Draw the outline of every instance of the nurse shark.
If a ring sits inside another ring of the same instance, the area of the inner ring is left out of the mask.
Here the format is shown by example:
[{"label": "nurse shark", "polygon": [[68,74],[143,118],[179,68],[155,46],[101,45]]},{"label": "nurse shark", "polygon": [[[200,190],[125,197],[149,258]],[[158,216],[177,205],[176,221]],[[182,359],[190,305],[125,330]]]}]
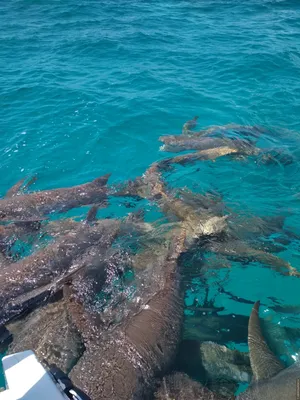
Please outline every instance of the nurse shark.
[{"label": "nurse shark", "polygon": [[237,396],[237,400],[289,400],[298,399],[297,395],[300,381],[300,364],[298,361],[288,368],[284,368],[283,364],[277,358],[270,349],[263,336],[261,329],[259,317],[259,311],[260,303],[259,301],[254,304],[249,321],[248,330],[248,340],[250,355],[250,361],[253,374],[253,380],[249,388],[243,393]]},{"label": "nurse shark", "polygon": [[8,193],[6,197],[0,200],[0,221],[31,221],[45,219],[44,216],[54,212],[65,212],[73,208],[85,205],[95,204],[99,204],[106,200],[106,193],[107,191],[105,186],[108,180],[110,175],[107,174],[88,183],[72,187],[41,191],[32,193],[22,194],[18,194],[21,183],[17,183]]}]

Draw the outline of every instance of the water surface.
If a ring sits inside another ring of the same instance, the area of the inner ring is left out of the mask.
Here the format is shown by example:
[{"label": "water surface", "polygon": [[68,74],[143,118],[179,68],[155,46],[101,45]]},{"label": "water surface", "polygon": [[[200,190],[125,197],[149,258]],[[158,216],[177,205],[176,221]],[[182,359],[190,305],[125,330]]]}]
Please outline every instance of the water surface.
[{"label": "water surface", "polygon": [[[151,163],[166,156],[159,149],[158,136],[166,134],[180,134],[183,123],[195,115],[199,115],[199,127],[232,123],[263,126],[270,130],[259,138],[259,144],[266,147],[276,146],[294,155],[295,163],[285,166],[281,164],[259,165],[254,159],[234,162],[227,158],[178,169],[167,178],[173,186],[187,186],[198,192],[214,190],[223,196],[224,202],[237,212],[265,216],[286,216],[285,225],[296,234],[300,234],[299,202],[293,196],[299,192],[300,130],[300,3],[291,0],[163,1],[59,1],[9,0],[0,4],[0,88],[0,114],[1,194],[22,177],[38,174],[35,190],[80,184],[108,172],[112,173],[111,182],[115,183],[141,175]],[[285,277],[255,262],[245,265],[236,263],[228,270],[209,275],[210,295],[216,305],[225,307],[224,314],[250,315],[251,304],[234,300],[218,290],[220,284],[227,291],[250,302],[259,299],[266,305],[266,316],[276,323],[300,327],[297,315],[271,313],[268,308],[277,299],[280,304],[299,304],[299,278]],[[299,269],[299,242],[295,238],[278,255]],[[193,291],[187,293],[187,306],[195,298],[203,299],[204,289],[195,283]],[[114,202],[108,215],[119,215],[127,211]]]}]

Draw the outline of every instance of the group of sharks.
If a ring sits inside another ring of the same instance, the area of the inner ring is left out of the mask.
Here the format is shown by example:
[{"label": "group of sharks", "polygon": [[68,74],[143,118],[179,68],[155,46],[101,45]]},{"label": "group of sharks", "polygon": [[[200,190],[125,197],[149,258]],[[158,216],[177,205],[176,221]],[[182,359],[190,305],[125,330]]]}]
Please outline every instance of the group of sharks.
[{"label": "group of sharks", "polygon": [[[32,192],[28,190],[35,180],[22,180],[12,187],[0,201],[0,339],[3,347],[8,346],[8,353],[30,349],[34,350],[40,360],[57,365],[70,376],[71,380],[93,400],[166,399],[216,400],[228,398],[204,386],[183,373],[174,371],[174,365],[182,335],[184,303],[183,277],[185,273],[183,259],[185,254],[198,250],[214,253],[222,259],[255,261],[284,275],[298,277],[300,273],[286,261],[275,255],[259,242],[258,237],[280,232],[289,241],[293,234],[284,229],[284,218],[268,218],[252,217],[246,220],[224,205],[221,197],[214,194],[196,194],[186,189],[170,189],[164,177],[164,172],[177,164],[186,165],[197,161],[214,160],[220,157],[258,157],[265,162],[278,161],[280,155],[275,152],[258,149],[253,141],[263,130],[257,127],[230,125],[194,131],[198,117],[184,124],[182,135],[161,136],[164,151],[197,150],[191,153],[169,158],[153,163],[142,176],[120,185],[108,186],[109,174],[75,187]],[[243,400],[296,399],[300,367],[297,363],[286,369],[270,350],[260,328],[258,301],[254,306],[249,320],[248,341],[253,379],[247,390],[233,399]],[[153,223],[145,222],[143,212],[132,213],[121,219],[111,218],[97,219],[98,209],[107,206],[110,197],[129,197],[155,203],[166,218]],[[71,209],[91,205],[84,222],[72,218],[58,219],[52,218]],[[14,253],[14,244],[20,241],[32,246],[31,254],[24,256]],[[240,134],[241,138],[232,138],[225,134],[230,129]]]}]

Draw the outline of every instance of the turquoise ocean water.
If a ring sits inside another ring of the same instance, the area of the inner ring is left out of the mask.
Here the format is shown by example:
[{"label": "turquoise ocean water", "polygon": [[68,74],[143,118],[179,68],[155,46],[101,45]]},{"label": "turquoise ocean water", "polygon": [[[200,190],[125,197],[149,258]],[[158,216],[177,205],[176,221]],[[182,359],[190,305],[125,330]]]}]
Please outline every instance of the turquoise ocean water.
[{"label": "turquoise ocean water", "polygon": [[[170,155],[159,151],[158,136],[166,134],[180,134],[183,122],[199,114],[199,127],[228,124],[257,125],[268,128],[268,132],[260,136],[259,143],[266,147],[274,146],[292,154],[296,161],[289,165],[260,165],[253,160],[231,161],[227,158],[178,169],[168,177],[170,184],[178,187],[186,185],[198,192],[213,190],[221,194],[225,202],[237,212],[265,216],[286,216],[285,226],[300,236],[300,201],[293,196],[300,191],[299,174],[300,156],[300,4],[297,0],[151,1],[58,1],[10,0],[0,2],[0,138],[1,194],[22,177],[38,174],[35,190],[79,184],[106,173],[112,173],[111,184],[141,175],[152,162]],[[267,316],[274,322],[300,328],[298,315],[272,313],[267,307],[275,304],[274,298],[281,304],[300,305],[300,279],[285,277],[255,262],[246,265],[235,263],[231,269],[209,275],[215,304],[225,308],[223,314],[250,315],[251,301],[262,300]],[[295,238],[277,254],[300,270],[300,242]],[[187,295],[187,306],[196,297],[201,300],[204,291],[196,286]],[[128,210],[115,202],[107,212],[111,215],[124,215]],[[250,302],[240,302],[218,291],[217,281],[227,291]]]}]

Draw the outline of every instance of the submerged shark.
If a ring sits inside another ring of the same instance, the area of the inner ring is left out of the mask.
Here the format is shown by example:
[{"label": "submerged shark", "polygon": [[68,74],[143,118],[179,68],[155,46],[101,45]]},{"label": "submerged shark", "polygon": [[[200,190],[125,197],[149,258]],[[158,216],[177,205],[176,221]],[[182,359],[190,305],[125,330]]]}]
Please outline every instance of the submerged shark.
[{"label": "submerged shark", "polygon": [[181,373],[177,372],[173,374],[165,377],[164,377],[162,381],[160,386],[155,394],[155,400],[209,400],[230,400],[219,394],[215,393],[211,391],[200,383],[191,379],[188,375]]},{"label": "submerged shark", "polygon": [[[254,260],[266,265],[285,275],[295,276],[299,277],[300,273],[289,263],[279,257],[265,251],[259,248],[253,248],[244,241],[239,239],[241,232],[251,230],[246,226],[244,226],[245,222],[238,224],[237,228],[232,229],[235,225],[230,221],[230,217],[224,213],[224,205],[216,203],[216,201],[208,203],[201,200],[205,200],[204,196],[200,199],[198,194],[191,194],[187,191],[180,191],[176,193],[168,188],[162,177],[160,161],[152,164],[145,172],[142,176],[133,181],[129,181],[125,187],[115,193],[111,193],[116,196],[134,196],[150,200],[154,200],[158,205],[163,213],[168,217],[177,218],[179,224],[186,232],[187,248],[192,246],[199,238],[216,237],[223,236],[221,241],[209,241],[202,244],[208,250],[226,256],[238,259]],[[261,219],[249,221],[252,230],[254,229],[256,236],[260,233],[269,233],[278,231],[282,225],[284,220],[281,218],[270,218],[265,220]]]},{"label": "submerged shark", "polygon": [[210,242],[205,246],[206,250],[212,251],[219,254],[238,260],[256,261],[268,266],[278,272],[284,275],[295,276],[299,277],[300,275],[296,268],[295,268],[289,263],[283,259],[279,257],[267,252],[263,250],[257,249],[250,246],[245,242],[238,240],[229,238],[229,240],[221,242],[221,241]]},{"label": "submerged shark", "polygon": [[236,148],[237,150],[241,150],[245,153],[252,154],[257,152],[256,148],[249,142],[245,140],[239,139],[222,138],[200,137],[188,136],[182,135],[178,136],[172,135],[162,136],[158,139],[165,144],[159,149],[163,151],[174,152],[178,152],[188,150],[206,150],[226,146]]},{"label": "submerged shark", "polygon": [[99,204],[105,200],[107,191],[105,186],[108,180],[110,175],[107,174],[88,183],[68,188],[62,188],[42,191],[26,194],[16,194],[20,188],[20,183],[17,183],[9,192],[6,198],[0,200],[0,221],[28,221],[44,219],[44,216],[53,212],[64,212],[76,207],[97,203]]},{"label": "submerged shark", "polygon": [[[86,224],[79,224],[77,231],[72,231],[56,240],[37,252],[26,257],[15,263],[3,267],[0,272],[0,325],[11,319],[15,315],[19,315],[27,304],[28,299],[23,297],[33,291],[46,286],[50,284],[57,279],[77,268],[77,263],[82,263],[82,257],[86,251],[96,245],[100,250],[109,247],[120,231],[121,221],[112,219],[99,221],[93,227]],[[88,259],[89,264],[92,261]]]},{"label": "submerged shark", "polygon": [[[103,330],[99,324],[99,318],[98,314],[88,312],[77,299],[76,294],[71,289],[68,307],[72,319],[83,337],[86,350],[71,372],[70,377],[74,383],[88,394],[92,400],[111,399],[111,400],[150,399],[154,388],[154,379],[162,374],[166,373],[175,356],[180,337],[183,314],[183,301],[180,280],[179,266],[177,260],[184,247],[185,235],[183,230],[176,231],[167,246],[163,245],[163,254],[153,256],[157,262],[151,261],[153,267],[161,273],[160,288],[152,294],[151,298],[141,298],[142,303],[139,311],[128,317],[109,331]],[[154,272],[151,279],[156,279]]]},{"label": "submerged shark", "polygon": [[[105,282],[106,270],[106,264],[112,256],[108,250],[117,236],[127,236],[132,232],[143,234],[149,230],[149,225],[136,219],[134,215],[130,215],[122,220],[112,219],[94,220],[96,207],[92,207],[84,222],[75,222],[68,224],[68,228],[56,237],[54,241],[38,251],[14,263],[0,262],[1,267],[0,272],[0,325],[48,300],[55,293],[61,289],[65,282],[75,275],[79,275],[84,272],[93,277],[97,276],[97,284],[99,288]],[[89,222],[94,222],[91,226]]]},{"label": "submerged shark", "polygon": [[264,128],[257,126],[241,125],[233,123],[223,125],[217,125],[204,128],[197,132],[189,131],[184,132],[184,134],[188,134],[192,135],[196,137],[207,136],[211,135],[220,134],[224,135],[228,132],[232,132],[236,133],[241,137],[251,138],[250,140],[257,138],[263,133],[268,131]]},{"label": "submerged shark", "polygon": [[219,157],[232,154],[237,154],[235,153],[242,154],[236,147],[232,146],[222,146],[219,147],[198,151],[194,153],[191,153],[173,157],[165,159],[159,162],[158,163],[160,169],[169,169],[172,163],[173,164],[186,165],[195,163],[197,161],[210,160],[214,160]]},{"label": "submerged shark", "polygon": [[177,198],[172,191],[168,189],[162,177],[160,169],[159,163],[153,163],[142,176],[133,181],[129,181],[126,186],[119,191],[112,194],[116,196],[134,196],[154,201],[157,203],[163,213],[172,218],[177,218],[179,225],[185,230],[187,242],[192,243],[201,237],[213,235],[214,236],[221,234],[226,230],[227,225],[226,221],[227,217],[214,210],[208,209],[205,205],[201,206],[197,209],[180,198]]},{"label": "submerged shark", "polygon": [[237,396],[237,400],[293,400],[299,398],[300,372],[300,363],[298,361],[288,368],[284,368],[283,364],[277,358],[270,349],[263,336],[261,329],[259,317],[259,311],[260,303],[259,301],[254,304],[249,321],[248,330],[248,340],[250,355],[250,361],[253,374],[253,380],[249,388],[243,393]]},{"label": "submerged shark", "polygon": [[[24,221],[20,222],[4,225],[0,225],[0,252],[5,256],[10,256],[10,251],[15,242],[19,240],[29,243],[38,235],[41,225],[40,221]],[[9,259],[12,257],[7,257],[5,258]]]},{"label": "submerged shark", "polygon": [[68,313],[67,307],[65,299],[61,299],[36,310],[29,315],[24,319],[15,321],[7,326],[13,337],[13,341],[9,347],[9,354],[11,354],[30,349],[34,351],[40,361],[44,360],[49,364],[54,364],[66,373],[68,373],[83,353],[84,347],[80,335],[70,317]]}]

